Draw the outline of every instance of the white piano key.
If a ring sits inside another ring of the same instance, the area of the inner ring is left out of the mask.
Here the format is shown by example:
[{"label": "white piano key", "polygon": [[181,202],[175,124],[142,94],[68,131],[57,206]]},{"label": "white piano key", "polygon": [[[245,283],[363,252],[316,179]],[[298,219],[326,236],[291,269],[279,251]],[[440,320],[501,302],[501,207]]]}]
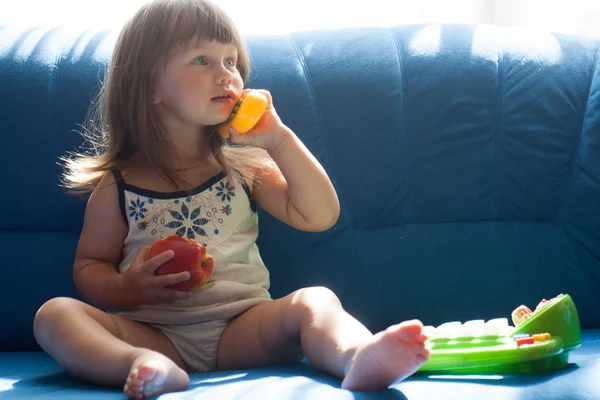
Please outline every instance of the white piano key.
[{"label": "white piano key", "polygon": [[481,320],[471,320],[464,323],[460,328],[457,333],[457,337],[463,338],[464,337],[476,337],[480,336],[481,330],[485,322],[482,318]]},{"label": "white piano key", "polygon": [[455,337],[461,325],[461,321],[454,321],[452,322],[448,322],[441,325],[436,328],[434,333],[431,339],[449,339]]},{"label": "white piano key", "polygon": [[434,334],[435,330],[435,327],[433,326],[424,326],[422,330],[423,333],[429,337],[430,340]]},{"label": "white piano key", "polygon": [[496,318],[486,322],[481,331],[481,336],[504,336],[508,333],[509,329],[509,324],[507,318]]}]

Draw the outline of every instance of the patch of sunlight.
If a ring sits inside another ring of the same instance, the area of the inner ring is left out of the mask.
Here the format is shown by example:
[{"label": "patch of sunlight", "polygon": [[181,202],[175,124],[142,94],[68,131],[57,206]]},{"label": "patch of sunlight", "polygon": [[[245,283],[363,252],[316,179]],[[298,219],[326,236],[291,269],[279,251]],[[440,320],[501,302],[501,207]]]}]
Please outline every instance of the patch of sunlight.
[{"label": "patch of sunlight", "polygon": [[524,35],[525,28],[506,28],[503,33],[503,51],[515,57],[550,65],[556,64],[560,62],[562,58],[562,51],[559,43],[554,35],[549,32],[530,30]]},{"label": "patch of sunlight", "polygon": [[56,54],[60,53],[59,49],[62,43],[61,39],[48,27],[42,28],[36,28],[32,30],[25,30],[14,27],[8,27],[0,31],[0,55],[5,56],[9,54],[17,61],[24,62],[28,60],[33,59],[45,65],[54,65],[56,61]]},{"label": "patch of sunlight", "polygon": [[248,374],[246,373],[241,373],[237,374],[229,375],[222,377],[206,379],[202,380],[202,382],[209,382],[211,383],[220,382],[237,379],[242,378],[243,378]]},{"label": "patch of sunlight", "polygon": [[481,25],[476,27],[472,40],[471,48],[471,52],[474,57],[482,58],[496,62],[498,59],[499,28],[494,26],[485,25]]},{"label": "patch of sunlight", "polygon": [[13,389],[13,384],[17,382],[18,382],[18,380],[12,379],[0,378],[0,392],[1,392]]},{"label": "patch of sunlight", "polygon": [[432,379],[443,379],[464,380],[503,380],[505,377],[501,375],[429,375],[428,377]]},{"label": "patch of sunlight", "polygon": [[522,59],[548,65],[558,64],[562,58],[562,51],[560,45],[555,36],[551,33],[543,31],[529,30],[526,33],[527,28],[500,28],[496,26],[485,25],[481,25],[476,28],[473,36],[471,50],[472,54],[476,57],[487,59],[491,61],[497,61],[499,56],[499,51],[509,55],[513,58]]},{"label": "patch of sunlight", "polygon": [[94,53],[93,57],[95,61],[105,61],[110,59],[116,42],[118,38],[119,32],[117,31],[112,31],[110,35],[104,38]]},{"label": "patch of sunlight", "polygon": [[430,25],[420,30],[410,41],[409,48],[412,56],[434,56],[439,53],[441,45],[441,25]]},{"label": "patch of sunlight", "polygon": [[[91,30],[81,33],[72,48],[63,50],[70,55],[69,62],[76,63],[81,59],[91,46],[96,46],[93,50],[92,59],[97,62],[104,62],[110,59],[118,35],[118,31],[111,31],[106,34],[106,33],[100,30]],[[104,35],[98,44],[97,35]]]}]

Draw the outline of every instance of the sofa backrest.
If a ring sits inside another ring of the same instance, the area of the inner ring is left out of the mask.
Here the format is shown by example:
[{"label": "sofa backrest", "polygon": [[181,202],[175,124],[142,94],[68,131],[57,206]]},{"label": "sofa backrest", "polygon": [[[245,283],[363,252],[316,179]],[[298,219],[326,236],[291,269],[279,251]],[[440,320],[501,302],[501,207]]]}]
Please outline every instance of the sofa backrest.
[{"label": "sofa backrest", "polygon": [[[599,41],[513,28],[427,25],[311,32],[247,38],[254,64],[248,87],[270,89],[282,120],[293,129],[325,167],[338,191],[342,208],[338,224],[324,233],[295,232],[261,211],[259,247],[271,274],[271,292],[276,298],[302,286],[326,285],[337,293],[347,309],[375,331],[409,317],[434,325],[452,320],[505,317],[520,303],[535,307],[538,300],[569,292],[576,303],[583,328],[600,328],[600,71],[596,69]],[[41,303],[54,296],[78,296],[71,281],[72,263],[86,200],[68,195],[59,186],[61,169],[57,158],[82,144],[78,130],[110,56],[118,32],[0,26],[0,134],[3,141],[0,163],[0,252],[5,256],[0,267],[4,277],[0,284],[0,350],[37,350],[30,325]]]}]

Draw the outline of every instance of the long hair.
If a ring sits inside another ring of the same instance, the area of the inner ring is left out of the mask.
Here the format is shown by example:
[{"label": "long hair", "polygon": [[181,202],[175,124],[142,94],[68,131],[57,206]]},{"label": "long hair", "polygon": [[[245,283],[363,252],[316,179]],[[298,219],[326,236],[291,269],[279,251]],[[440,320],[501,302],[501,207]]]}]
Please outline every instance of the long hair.
[{"label": "long hair", "polygon": [[[90,146],[87,150],[61,157],[64,167],[62,185],[76,193],[87,193],[94,189],[106,171],[135,167],[134,156],[139,155],[163,177],[178,188],[190,189],[189,185],[180,178],[166,156],[167,152],[173,149],[154,107],[152,95],[156,80],[157,66],[169,56],[175,49],[188,43],[195,37],[235,45],[238,51],[238,70],[245,83],[248,77],[250,69],[249,55],[241,36],[229,16],[213,4],[204,0],[155,0],[143,6],[125,25],[116,42],[111,60],[97,96],[91,105],[83,125],[83,137]],[[272,162],[266,151],[248,146],[230,146],[217,132],[216,126],[208,127],[206,141],[210,156],[229,174],[233,173],[244,179],[252,179],[255,169]]]}]

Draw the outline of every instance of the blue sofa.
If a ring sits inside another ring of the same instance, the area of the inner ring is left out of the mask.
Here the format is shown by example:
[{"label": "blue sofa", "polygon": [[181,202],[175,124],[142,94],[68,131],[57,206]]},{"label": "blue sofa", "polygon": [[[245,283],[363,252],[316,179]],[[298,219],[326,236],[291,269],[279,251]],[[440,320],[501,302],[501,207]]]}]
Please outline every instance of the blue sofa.
[{"label": "blue sofa", "polygon": [[[189,391],[159,397],[166,399],[212,398],[227,399],[600,399],[600,95],[599,40],[493,26],[410,25],[387,28],[362,28],[246,38],[254,61],[249,87],[270,89],[282,119],[292,127],[329,172],[341,200],[341,216],[334,228],[317,234],[295,231],[261,211],[259,247],[271,274],[272,296],[279,297],[304,286],[325,285],[338,295],[347,309],[375,332],[402,320],[417,318],[434,327],[444,322],[507,317],[520,303],[534,307],[540,299],[568,292],[577,306],[583,335],[583,345],[570,353],[570,365],[561,371],[515,376],[447,376],[419,374],[386,390],[357,394],[340,389],[340,380],[314,370],[309,364],[192,375]],[[66,374],[33,340],[32,323],[35,312],[49,297],[78,295],[71,280],[71,269],[86,200],[68,195],[60,188],[58,157],[82,144],[78,129],[111,53],[117,32],[57,28],[0,26],[0,134],[3,142],[0,163],[0,251],[2,255],[0,289],[0,399],[122,399],[121,391],[78,382]]]}]

